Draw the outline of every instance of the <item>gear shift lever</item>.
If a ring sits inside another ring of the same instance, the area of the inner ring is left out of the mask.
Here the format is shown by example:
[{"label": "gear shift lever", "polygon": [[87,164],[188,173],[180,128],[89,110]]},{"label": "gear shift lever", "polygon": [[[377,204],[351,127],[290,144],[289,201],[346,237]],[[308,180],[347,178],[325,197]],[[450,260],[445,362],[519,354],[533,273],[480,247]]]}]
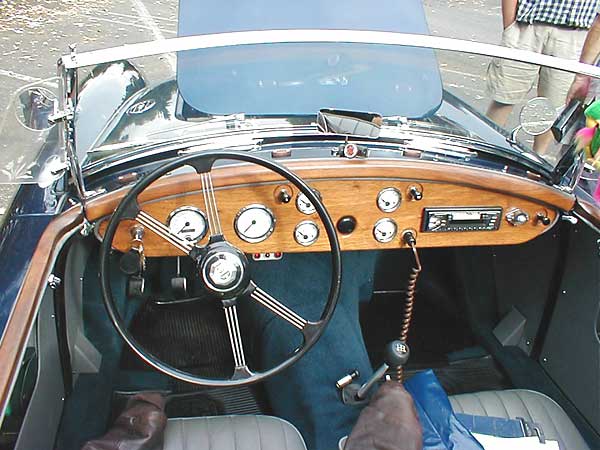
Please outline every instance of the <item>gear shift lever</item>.
[{"label": "gear shift lever", "polygon": [[[384,351],[384,362],[375,372],[368,381],[363,384],[357,392],[356,395],[358,401],[366,399],[369,391],[379,380],[383,378],[388,370],[390,370],[395,374],[401,374],[402,368],[408,361],[410,354],[410,350],[406,343],[399,340],[394,340],[387,344]],[[396,381],[401,381],[398,376]]]}]

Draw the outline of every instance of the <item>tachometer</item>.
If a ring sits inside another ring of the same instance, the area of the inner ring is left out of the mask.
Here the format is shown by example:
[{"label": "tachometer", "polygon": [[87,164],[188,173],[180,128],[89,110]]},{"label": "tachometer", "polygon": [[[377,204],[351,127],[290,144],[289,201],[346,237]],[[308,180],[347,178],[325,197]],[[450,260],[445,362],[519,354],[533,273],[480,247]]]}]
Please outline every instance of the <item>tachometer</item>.
[{"label": "tachometer", "polygon": [[207,222],[205,214],[197,208],[190,206],[183,206],[172,211],[168,218],[167,224],[170,232],[174,235],[183,239],[189,242],[195,243],[201,240],[206,235],[207,229]]},{"label": "tachometer", "polygon": [[241,209],[236,216],[234,224],[235,230],[240,239],[250,243],[257,243],[263,241],[269,237],[273,231],[275,226],[275,218],[272,212],[265,206],[261,204],[251,204]]}]

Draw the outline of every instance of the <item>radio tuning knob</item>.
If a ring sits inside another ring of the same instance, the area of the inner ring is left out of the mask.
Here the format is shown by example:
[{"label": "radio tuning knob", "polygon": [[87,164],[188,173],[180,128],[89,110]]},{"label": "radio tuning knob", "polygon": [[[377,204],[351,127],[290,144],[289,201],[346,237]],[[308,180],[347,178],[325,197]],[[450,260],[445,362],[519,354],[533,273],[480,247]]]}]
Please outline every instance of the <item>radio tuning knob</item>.
[{"label": "radio tuning knob", "polygon": [[526,224],[529,220],[529,215],[524,211],[518,208],[511,208],[506,214],[506,219],[511,225],[516,226],[520,226]]}]

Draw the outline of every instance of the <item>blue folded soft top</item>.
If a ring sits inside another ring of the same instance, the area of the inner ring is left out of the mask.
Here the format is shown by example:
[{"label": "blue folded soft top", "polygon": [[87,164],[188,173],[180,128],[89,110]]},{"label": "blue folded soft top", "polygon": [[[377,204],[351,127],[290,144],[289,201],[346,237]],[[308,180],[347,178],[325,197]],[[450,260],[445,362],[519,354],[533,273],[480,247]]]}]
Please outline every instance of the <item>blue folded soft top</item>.
[{"label": "blue folded soft top", "polygon": [[[225,114],[241,112],[252,115],[296,115],[315,114],[318,109],[325,107],[350,110],[378,112],[386,116],[395,115],[422,117],[435,111],[441,103],[442,91],[437,62],[432,50],[364,44],[273,44],[187,51],[178,54],[177,80],[181,95],[190,106],[199,111],[211,114]],[[179,7],[179,36],[240,31],[279,29],[348,29],[402,32],[427,34],[428,29],[420,0],[382,0],[375,2],[348,0],[341,2],[317,0],[290,1],[278,0],[225,0],[209,2],[182,0]]]}]

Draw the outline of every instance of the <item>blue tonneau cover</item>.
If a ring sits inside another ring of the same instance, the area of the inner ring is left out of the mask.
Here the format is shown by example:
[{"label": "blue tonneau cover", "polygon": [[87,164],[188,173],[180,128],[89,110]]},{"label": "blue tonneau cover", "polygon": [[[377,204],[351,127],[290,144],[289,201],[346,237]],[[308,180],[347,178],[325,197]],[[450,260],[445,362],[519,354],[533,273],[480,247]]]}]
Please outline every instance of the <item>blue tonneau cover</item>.
[{"label": "blue tonneau cover", "polygon": [[[381,113],[385,116],[396,115],[421,118],[432,113],[441,105],[442,88],[437,62],[432,50],[375,45],[317,43],[313,44],[286,44],[252,45],[235,48],[204,49],[178,53],[177,82],[183,99],[196,110],[210,114],[228,114],[242,112],[251,115],[298,115],[315,114],[321,107]],[[194,0],[181,0],[179,8],[179,36],[241,31],[280,29],[349,29],[428,34],[423,7],[420,0],[382,0],[375,2],[360,0],[331,1],[315,0],[291,1],[279,0],[225,0],[206,2]]]}]

